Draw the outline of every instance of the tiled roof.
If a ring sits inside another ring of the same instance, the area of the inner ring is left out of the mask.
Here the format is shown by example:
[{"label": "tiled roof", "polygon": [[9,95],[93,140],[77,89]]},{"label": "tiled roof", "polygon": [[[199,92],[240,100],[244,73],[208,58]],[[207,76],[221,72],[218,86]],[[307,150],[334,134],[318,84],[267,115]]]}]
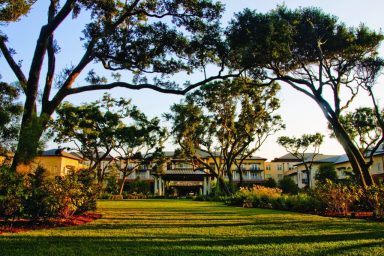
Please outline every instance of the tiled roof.
[{"label": "tiled roof", "polygon": [[201,170],[196,170],[189,168],[176,168],[178,169],[166,170],[165,175],[206,175],[206,172],[205,172]]},{"label": "tiled roof", "polygon": [[51,150],[42,151],[40,154],[40,156],[61,156],[74,159],[77,160],[82,160],[81,158],[74,154],[64,151],[64,149],[49,149]]}]

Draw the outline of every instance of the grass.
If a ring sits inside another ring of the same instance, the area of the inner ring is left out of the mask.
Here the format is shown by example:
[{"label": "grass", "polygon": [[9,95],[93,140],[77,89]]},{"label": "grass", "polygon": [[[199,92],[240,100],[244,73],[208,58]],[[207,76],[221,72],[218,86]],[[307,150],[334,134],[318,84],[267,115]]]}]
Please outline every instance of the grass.
[{"label": "grass", "polygon": [[0,235],[0,255],[78,255],[227,255],[384,255],[384,224],[362,220],[354,220],[330,218],[310,215],[261,209],[250,209],[227,207],[220,203],[171,200],[134,200],[130,201],[100,201],[98,206],[103,218],[91,223],[81,226],[32,231],[24,233]]}]

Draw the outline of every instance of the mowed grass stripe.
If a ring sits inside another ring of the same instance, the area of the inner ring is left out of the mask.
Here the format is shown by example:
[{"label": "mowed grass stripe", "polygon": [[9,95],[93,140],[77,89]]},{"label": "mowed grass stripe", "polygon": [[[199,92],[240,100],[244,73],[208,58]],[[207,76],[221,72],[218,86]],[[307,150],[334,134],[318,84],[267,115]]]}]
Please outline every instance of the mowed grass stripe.
[{"label": "mowed grass stripe", "polygon": [[16,234],[0,235],[0,255],[154,255],[384,255],[384,224],[362,220],[354,220],[329,218],[312,215],[261,209],[249,209],[230,207],[214,202],[197,202],[185,200],[134,200],[130,201],[98,201],[99,212],[103,214],[103,218],[91,223],[80,226],[43,230],[39,230]]}]

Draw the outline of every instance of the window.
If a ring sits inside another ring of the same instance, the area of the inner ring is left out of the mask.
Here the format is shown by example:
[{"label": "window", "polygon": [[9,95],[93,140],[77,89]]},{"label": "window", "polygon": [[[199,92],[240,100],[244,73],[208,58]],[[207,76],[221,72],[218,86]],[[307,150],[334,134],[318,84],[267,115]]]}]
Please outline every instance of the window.
[{"label": "window", "polygon": [[261,170],[261,167],[259,163],[255,164],[251,164],[250,169],[251,170],[256,171],[257,170]]},{"label": "window", "polygon": [[261,180],[262,177],[260,173],[256,172],[252,172],[251,175],[251,179],[254,180]]},{"label": "window", "polygon": [[282,171],[283,170],[283,166],[284,165],[281,164],[277,165],[277,169],[278,171]]},{"label": "window", "polygon": [[292,164],[288,164],[288,170],[293,170],[294,168]]},{"label": "window", "polygon": [[270,171],[271,170],[271,166],[270,165],[266,165],[266,170]]}]

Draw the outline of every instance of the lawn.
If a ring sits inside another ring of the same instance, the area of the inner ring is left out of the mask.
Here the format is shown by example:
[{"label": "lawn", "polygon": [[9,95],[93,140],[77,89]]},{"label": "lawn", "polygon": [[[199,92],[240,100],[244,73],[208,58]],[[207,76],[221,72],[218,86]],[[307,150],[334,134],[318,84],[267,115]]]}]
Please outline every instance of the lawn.
[{"label": "lawn", "polygon": [[276,255],[384,255],[384,223],[378,223],[362,220],[339,219],[271,210],[228,207],[220,203],[187,201],[183,200],[134,200],[130,201],[99,201],[99,212],[103,214],[103,218],[81,226],[31,231],[24,233],[0,235],[0,255],[120,255]]}]

